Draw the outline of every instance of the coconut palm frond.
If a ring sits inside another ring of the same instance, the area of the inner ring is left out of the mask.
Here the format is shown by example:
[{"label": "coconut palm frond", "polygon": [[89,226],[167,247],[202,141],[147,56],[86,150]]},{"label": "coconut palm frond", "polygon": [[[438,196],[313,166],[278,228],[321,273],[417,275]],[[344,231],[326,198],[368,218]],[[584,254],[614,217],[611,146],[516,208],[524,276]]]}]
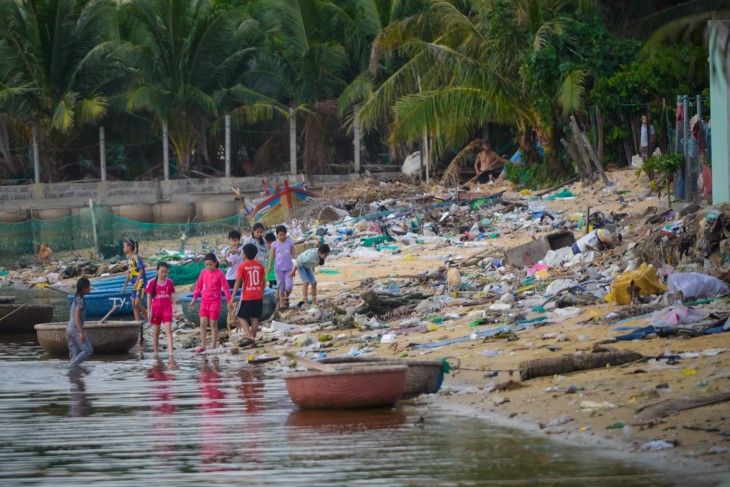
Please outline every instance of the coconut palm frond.
[{"label": "coconut palm frond", "polygon": [[570,114],[575,112],[581,108],[584,102],[585,82],[586,74],[584,70],[580,69],[576,69],[566,74],[559,87],[557,94],[557,100],[565,114]]},{"label": "coconut palm frond", "polygon": [[464,165],[468,161],[470,161],[473,154],[480,151],[482,146],[483,141],[480,139],[475,139],[468,144],[452,159],[444,172],[441,180],[441,184],[448,187],[458,185],[460,181],[460,175]]}]

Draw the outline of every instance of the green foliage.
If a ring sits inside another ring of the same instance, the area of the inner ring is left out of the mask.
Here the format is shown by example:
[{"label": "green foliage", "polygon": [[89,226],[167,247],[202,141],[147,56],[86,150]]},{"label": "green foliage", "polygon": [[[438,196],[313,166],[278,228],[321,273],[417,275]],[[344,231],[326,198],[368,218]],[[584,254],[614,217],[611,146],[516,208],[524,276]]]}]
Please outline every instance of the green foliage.
[{"label": "green foliage", "polygon": [[551,172],[546,164],[519,165],[513,164],[506,164],[506,175],[507,179],[522,188],[527,188],[533,190],[549,187],[557,184],[556,175]]},{"label": "green foliage", "polygon": [[685,162],[683,153],[670,153],[650,157],[636,172],[637,178],[642,173],[647,174],[651,179],[656,172],[663,176],[666,187],[667,197],[671,203],[671,182],[674,174],[678,172],[684,165]]}]

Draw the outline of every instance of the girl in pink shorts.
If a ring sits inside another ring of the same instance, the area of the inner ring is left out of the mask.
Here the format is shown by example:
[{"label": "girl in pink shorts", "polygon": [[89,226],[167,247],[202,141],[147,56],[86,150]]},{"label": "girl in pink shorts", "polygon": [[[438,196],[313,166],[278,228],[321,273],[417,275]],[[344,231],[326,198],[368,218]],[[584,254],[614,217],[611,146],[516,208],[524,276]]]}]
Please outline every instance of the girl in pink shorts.
[{"label": "girl in pink shorts", "polygon": [[167,263],[160,261],[157,265],[157,275],[156,279],[149,281],[145,289],[147,297],[147,308],[149,311],[149,321],[154,330],[153,346],[154,350],[154,356],[158,357],[159,340],[161,324],[164,323],[168,344],[168,350],[169,360],[173,359],[174,350],[172,333],[173,297],[175,290],[172,279],[168,279],[169,267]]},{"label": "girl in pink shorts", "polygon": [[191,305],[201,296],[200,310],[199,314],[200,318],[200,323],[201,345],[196,351],[196,353],[204,353],[206,350],[206,333],[208,325],[210,322],[212,339],[212,348],[215,350],[217,346],[218,319],[220,318],[221,310],[221,289],[225,294],[227,303],[231,302],[231,293],[225,275],[219,268],[218,260],[214,253],[209,253],[205,255],[205,268],[201,273],[197,282],[196,288],[193,294]]}]

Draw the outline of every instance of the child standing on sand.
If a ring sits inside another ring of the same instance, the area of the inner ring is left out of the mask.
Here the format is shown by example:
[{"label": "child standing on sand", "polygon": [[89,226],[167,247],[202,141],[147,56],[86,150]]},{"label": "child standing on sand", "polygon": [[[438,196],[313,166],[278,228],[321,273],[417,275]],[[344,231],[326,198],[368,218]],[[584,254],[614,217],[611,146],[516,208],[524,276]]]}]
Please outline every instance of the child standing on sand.
[{"label": "child standing on sand", "polygon": [[266,244],[268,252],[266,263],[264,264],[267,271],[266,278],[269,284],[269,288],[273,289],[277,287],[277,283],[276,278],[273,261],[273,253],[271,252],[272,244],[276,241],[276,237],[273,233],[269,232],[264,237]]},{"label": "child standing on sand", "polygon": [[231,303],[231,293],[226,280],[225,275],[219,268],[218,260],[214,253],[209,253],[205,255],[205,269],[201,272],[194,291],[191,304],[195,302],[198,297],[201,296],[200,313],[200,324],[201,346],[194,352],[203,354],[206,350],[206,335],[208,324],[211,326],[212,344],[213,351],[217,348],[217,340],[218,322],[221,312],[221,289],[225,294],[227,303]]},{"label": "child standing on sand", "polygon": [[173,297],[175,290],[173,280],[168,279],[169,267],[167,263],[160,261],[157,265],[157,278],[149,282],[145,290],[147,295],[147,308],[149,311],[149,320],[154,329],[153,344],[154,356],[158,357],[159,339],[161,328],[160,324],[164,323],[168,345],[168,351],[169,359],[173,360],[174,350],[172,333]]},{"label": "child standing on sand", "polygon": [[132,290],[131,294],[133,311],[135,320],[139,321],[142,315],[147,319],[147,312],[142,303],[147,282],[144,263],[138,253],[138,242],[130,238],[124,240],[123,250],[127,258],[127,263],[128,267],[127,276],[122,290],[122,294],[126,293],[127,284],[131,282]]},{"label": "child standing on sand", "polygon": [[[289,297],[293,288],[293,266],[292,259],[296,257],[296,253],[293,241],[287,237],[287,230],[285,226],[281,225],[276,227],[276,234],[277,240],[272,243],[272,260],[278,286],[278,291],[281,309],[287,309],[289,305]],[[272,270],[270,265],[268,271]]]},{"label": "child standing on sand", "polygon": [[318,265],[323,265],[330,252],[330,248],[327,244],[323,244],[316,248],[309,249],[301,253],[296,262],[298,271],[303,283],[303,299],[302,304],[307,303],[308,299],[308,288],[311,283],[312,299],[309,303],[317,306],[317,282],[314,273],[314,268]]},{"label": "child standing on sand", "polygon": [[84,325],[86,310],[86,304],[84,296],[91,292],[91,285],[89,279],[81,277],[77,282],[76,289],[76,293],[72,302],[70,312],[70,318],[66,330],[70,358],[69,369],[73,368],[79,365],[93,353],[93,347],[89,339],[85,334],[84,329]]},{"label": "child standing on sand", "polygon": [[[255,259],[257,254],[257,247],[252,244],[245,244],[243,250],[246,259],[239,268],[233,292],[234,297],[238,289],[242,289],[241,297],[236,312],[236,316],[243,328],[247,338],[243,346],[255,347],[255,341],[259,323],[263,310],[263,301],[265,282],[265,270],[263,265]],[[229,306],[229,313],[233,312],[233,301]]]},{"label": "child standing on sand", "polygon": [[252,231],[252,235],[247,238],[244,242],[244,244],[251,244],[255,246],[257,250],[257,252],[255,260],[265,266],[267,261],[268,251],[268,247],[264,238],[264,225],[258,222],[253,225]]},{"label": "child standing on sand", "polygon": [[225,275],[230,289],[235,283],[237,268],[243,260],[241,240],[241,232],[234,230],[228,233],[230,247],[223,257],[228,264],[228,268]]}]

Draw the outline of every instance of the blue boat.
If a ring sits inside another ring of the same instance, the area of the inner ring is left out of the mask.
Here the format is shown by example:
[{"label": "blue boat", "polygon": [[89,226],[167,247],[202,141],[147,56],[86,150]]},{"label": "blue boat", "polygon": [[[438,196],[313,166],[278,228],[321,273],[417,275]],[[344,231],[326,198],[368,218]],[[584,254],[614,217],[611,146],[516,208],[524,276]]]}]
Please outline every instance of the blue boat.
[{"label": "blue boat", "polygon": [[[93,291],[85,297],[87,307],[86,316],[104,316],[111,310],[114,305],[121,306],[113,312],[111,316],[129,315],[133,314],[131,299],[131,295],[129,292],[122,294],[121,290],[115,291],[110,290],[105,292]],[[74,296],[70,294],[67,297],[68,306],[71,306]]]}]

